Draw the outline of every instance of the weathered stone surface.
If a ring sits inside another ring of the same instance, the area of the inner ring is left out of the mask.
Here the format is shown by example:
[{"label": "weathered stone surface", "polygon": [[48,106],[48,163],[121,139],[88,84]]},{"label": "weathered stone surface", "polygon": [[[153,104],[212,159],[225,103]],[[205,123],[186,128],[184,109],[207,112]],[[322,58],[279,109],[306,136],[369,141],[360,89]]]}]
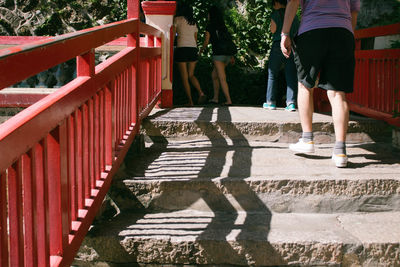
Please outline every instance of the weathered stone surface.
[{"label": "weathered stone surface", "polygon": [[[357,142],[348,145],[349,167],[342,169],[335,168],[331,160],[332,146],[330,134],[324,131],[332,131],[330,117],[320,114],[316,116],[316,123],[321,141],[313,155],[295,154],[289,151],[287,143],[282,143],[283,137],[289,142],[299,126],[297,116],[282,111],[266,112],[262,109],[244,108],[246,114],[236,108],[193,108],[170,112],[161,111],[146,122],[145,148],[133,149],[128,153],[123,166],[114,179],[109,196],[120,210],[113,217],[101,220],[93,226],[76,261],[76,265],[126,266],[139,264],[149,266],[287,266],[400,266],[400,229],[397,225],[400,218],[400,151],[393,149],[390,143],[390,135],[380,131],[383,127],[370,120],[369,131],[363,131],[363,123],[353,121],[355,140],[364,140],[360,133],[371,139],[371,132],[383,135],[387,143]],[[264,137],[259,125],[268,125],[268,137]],[[264,141],[272,136],[278,142]],[[196,122],[186,124],[186,120]],[[278,136],[282,128],[282,136]]]},{"label": "weathered stone surface", "polygon": [[215,210],[222,211],[232,206],[239,210],[240,205],[245,205],[247,210],[257,210],[260,202],[277,212],[317,212],[321,213],[362,211],[369,212],[400,210],[400,152],[392,149],[389,144],[367,144],[348,146],[348,153],[350,157],[349,169],[336,169],[330,159],[332,148],[326,145],[318,145],[315,155],[296,155],[289,151],[286,144],[254,141],[221,139],[215,140],[200,139],[188,140],[164,139],[162,143],[148,143],[144,152],[127,158],[125,162],[126,166],[114,180],[115,186],[111,190],[111,194],[115,196],[123,209],[130,208],[124,203],[134,204],[135,209],[148,209],[153,211],[191,209],[204,211]]},{"label": "weathered stone surface", "polygon": [[[399,254],[400,250],[399,244],[400,228],[394,227],[400,218],[400,213],[359,214],[284,214],[263,212],[253,213],[241,212],[233,213],[222,213],[181,211],[180,212],[149,214],[128,214],[116,218],[109,224],[95,226],[85,241],[84,248],[97,256],[97,260],[102,262],[123,263],[136,262],[154,264],[202,264],[254,266],[293,265],[310,266],[325,265],[356,264],[364,266],[398,266],[400,262]],[[80,261],[84,260],[84,255],[80,254]],[[376,227],[379,218],[379,227]]]},{"label": "weathered stone surface", "polygon": [[[209,108],[198,107],[194,108],[184,108],[174,109],[167,112],[163,110],[154,110],[151,116],[143,121],[142,133],[151,136],[178,137],[199,137],[206,136],[210,139],[215,138],[223,138],[227,137],[234,139],[246,137],[246,139],[285,142],[294,142],[300,137],[301,127],[297,112],[289,113],[283,109],[279,109],[275,111],[267,111],[261,108],[253,107],[229,107]],[[391,133],[389,127],[382,122],[356,116],[352,116],[349,125],[347,140],[350,143],[368,142],[390,138]],[[331,116],[322,114],[314,114],[313,129],[316,143],[330,143],[334,142],[333,126]]]}]

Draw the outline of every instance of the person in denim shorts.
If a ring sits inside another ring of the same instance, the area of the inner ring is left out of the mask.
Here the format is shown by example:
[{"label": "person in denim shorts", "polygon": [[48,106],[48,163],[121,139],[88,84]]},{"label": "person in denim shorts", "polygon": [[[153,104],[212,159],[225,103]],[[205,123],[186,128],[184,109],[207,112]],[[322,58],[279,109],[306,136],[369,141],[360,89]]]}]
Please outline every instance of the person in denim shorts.
[{"label": "person in denim shorts", "polygon": [[[360,8],[360,0],[288,0],[281,36],[281,50],[285,57],[289,57],[293,50],[298,74],[298,106],[302,129],[302,138],[295,144],[291,144],[289,148],[295,152],[304,153],[314,152],[314,146],[312,128],[312,118],[314,110],[313,99],[313,88],[317,86],[326,90],[332,109],[332,114],[334,125],[336,141],[331,158],[337,167],[346,167],[348,160],[345,144],[349,118],[349,109],[346,99],[346,94],[353,91],[354,72],[355,64],[354,51],[355,47],[354,32],[357,20],[357,15]],[[298,35],[294,40],[290,40],[289,33],[291,24],[301,3],[302,17]]]},{"label": "person in denim shorts", "polygon": [[203,45],[200,51],[201,54],[211,41],[213,55],[212,57],[214,65],[212,75],[214,94],[213,98],[208,102],[215,104],[219,103],[219,91],[220,87],[221,87],[226,99],[225,105],[232,105],[232,102],[229,91],[229,87],[226,78],[226,74],[225,70],[226,66],[230,63],[234,63],[234,57],[224,50],[218,45],[219,40],[218,36],[223,32],[227,34],[228,30],[225,24],[221,10],[215,6],[212,6],[209,10],[208,16],[209,22],[206,27],[206,31],[205,38]]}]

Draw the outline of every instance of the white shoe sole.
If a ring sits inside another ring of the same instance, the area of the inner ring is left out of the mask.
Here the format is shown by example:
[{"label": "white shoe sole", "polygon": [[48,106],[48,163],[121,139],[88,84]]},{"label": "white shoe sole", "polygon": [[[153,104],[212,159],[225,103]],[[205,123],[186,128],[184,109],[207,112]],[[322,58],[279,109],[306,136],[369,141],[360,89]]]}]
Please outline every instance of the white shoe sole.
[{"label": "white shoe sole", "polygon": [[297,148],[295,144],[291,144],[290,146],[289,144],[289,149],[295,152],[304,153],[314,153],[315,151],[315,149],[314,148],[310,149],[303,149],[298,147]]},{"label": "white shoe sole", "polygon": [[332,160],[335,164],[336,167],[341,168],[347,167],[348,159],[347,157],[335,157],[335,155],[332,155]]}]

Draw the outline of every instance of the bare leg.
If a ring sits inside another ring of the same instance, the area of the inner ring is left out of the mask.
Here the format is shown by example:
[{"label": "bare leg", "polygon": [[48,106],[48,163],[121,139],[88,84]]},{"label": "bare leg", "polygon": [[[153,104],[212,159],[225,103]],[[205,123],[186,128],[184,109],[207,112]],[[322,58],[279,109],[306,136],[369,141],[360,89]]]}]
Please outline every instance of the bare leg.
[{"label": "bare leg", "polygon": [[219,81],[221,85],[221,87],[226,99],[226,104],[232,104],[231,97],[230,99],[229,88],[226,79],[225,67],[230,63],[226,64],[224,62],[218,61],[214,61],[214,65],[217,71]]},{"label": "bare leg", "polygon": [[191,107],[193,104],[193,103],[191,95],[191,90],[188,78],[187,62],[178,62],[178,64],[180,72],[183,85],[189,102],[188,103]]},{"label": "bare leg", "polygon": [[312,119],[314,110],[313,95],[313,89],[315,88],[308,88],[299,82],[298,85],[298,100],[297,98],[300,118],[303,133],[304,132],[312,132]]},{"label": "bare leg", "polygon": [[346,135],[348,127],[349,117],[349,108],[346,100],[346,96],[344,92],[328,90],[327,94],[332,108],[332,114],[334,125],[336,141],[340,141],[345,142],[346,140]]},{"label": "bare leg", "polygon": [[211,101],[218,103],[219,95],[220,84],[219,81],[217,71],[215,65],[212,72],[212,81],[213,83],[214,95]]},{"label": "bare leg", "polygon": [[195,75],[194,77],[194,72],[197,61],[195,62],[188,62],[188,77],[193,86],[195,87],[199,94],[199,96],[203,96],[204,94],[199,83],[199,82]]}]

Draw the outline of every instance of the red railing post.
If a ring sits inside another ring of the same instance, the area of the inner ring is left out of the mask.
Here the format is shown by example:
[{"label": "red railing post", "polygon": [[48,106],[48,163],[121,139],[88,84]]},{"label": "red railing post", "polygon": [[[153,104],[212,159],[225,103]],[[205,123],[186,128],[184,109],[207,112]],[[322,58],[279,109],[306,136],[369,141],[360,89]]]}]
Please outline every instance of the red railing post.
[{"label": "red railing post", "polygon": [[60,157],[59,134],[59,130],[57,129],[47,136],[45,140],[45,147],[44,151],[45,157],[45,178],[48,182],[48,189],[49,191],[48,196],[50,231],[50,256],[61,256],[63,252],[62,225],[61,200],[61,188]]},{"label": "red railing post", "polygon": [[[131,104],[135,107],[134,122],[137,126],[137,129],[139,129],[140,120],[139,115],[140,117],[140,108],[141,110],[140,103],[141,103],[140,98],[140,90],[141,92],[140,84],[141,80],[140,59],[140,23],[138,20],[137,26],[133,33],[128,35],[128,44],[127,42],[128,47],[135,47],[136,54],[132,70],[131,70],[134,81],[132,84],[133,88],[133,98],[132,100],[136,102]],[[128,19],[138,19],[140,14],[140,0],[128,0],[127,7],[128,9],[127,13]]]},{"label": "red railing post", "polygon": [[92,50],[84,54],[77,57],[77,68],[76,66],[77,72],[77,76],[87,76],[91,77],[94,76],[95,70],[95,56],[94,49],[92,49]]},{"label": "red railing post", "polygon": [[49,266],[50,261],[49,248],[49,227],[50,229],[49,222],[48,195],[49,194],[47,181],[45,178],[44,165],[44,146],[40,143],[35,145],[32,149],[32,165],[34,170],[32,174],[35,182],[37,200],[34,204],[34,219],[36,227],[36,233],[37,250],[38,266]]},{"label": "red railing post", "polygon": [[162,85],[161,102],[161,106],[167,108],[173,106],[172,78],[173,43],[173,39],[171,27],[173,23],[173,15],[175,14],[176,6],[176,1],[143,1],[142,5],[146,18],[146,22],[151,25],[160,29],[164,34],[162,57]]},{"label": "red railing post", "polygon": [[35,189],[34,182],[32,178],[32,162],[31,155],[24,154],[21,158],[21,162],[20,166],[23,177],[23,189],[24,223],[24,235],[25,257],[25,266],[37,266],[37,258],[36,253],[37,249],[36,244],[34,241],[34,228],[35,226],[33,214],[34,211],[33,206],[35,202],[36,197],[34,187]]},{"label": "red railing post", "polygon": [[23,209],[21,208],[23,204],[22,193],[22,175],[19,161],[18,163],[14,163],[12,167],[8,168],[8,195],[9,199],[8,203],[9,225],[9,229],[10,241],[9,239],[10,262],[11,266],[24,266],[24,248],[23,225]]},{"label": "red railing post", "polygon": [[[157,71],[157,82],[153,81],[153,77],[142,77],[140,58],[151,64],[152,72],[155,68],[152,64],[153,59],[161,60],[161,44],[162,32],[135,19],[129,19],[90,30],[54,37],[39,43],[16,47],[9,51],[0,53],[0,69],[4,70],[3,86],[28,75],[33,75],[44,69],[60,64],[73,57],[77,57],[77,78],[29,107],[0,126],[0,187],[0,266],[69,266],[80,246],[111,184],[112,177],[117,171],[136,134],[139,130],[140,122],[151,110],[160,96],[161,84],[161,72]],[[94,48],[128,34],[128,46],[109,59],[95,66]],[[140,47],[140,31],[149,37],[148,43]],[[130,16],[137,16],[139,0],[129,2],[136,7],[136,12],[129,12]],[[15,72],[17,66],[26,66],[22,72]],[[156,41],[158,47],[154,47],[154,37]],[[157,63],[157,69],[162,65]],[[7,72],[13,72],[10,77]]]},{"label": "red railing post", "polygon": [[7,176],[5,171],[4,173],[0,173],[0,265],[3,266],[8,266],[9,264],[9,255],[8,234],[8,229],[7,224],[8,226],[7,217],[8,219],[7,210]]}]

